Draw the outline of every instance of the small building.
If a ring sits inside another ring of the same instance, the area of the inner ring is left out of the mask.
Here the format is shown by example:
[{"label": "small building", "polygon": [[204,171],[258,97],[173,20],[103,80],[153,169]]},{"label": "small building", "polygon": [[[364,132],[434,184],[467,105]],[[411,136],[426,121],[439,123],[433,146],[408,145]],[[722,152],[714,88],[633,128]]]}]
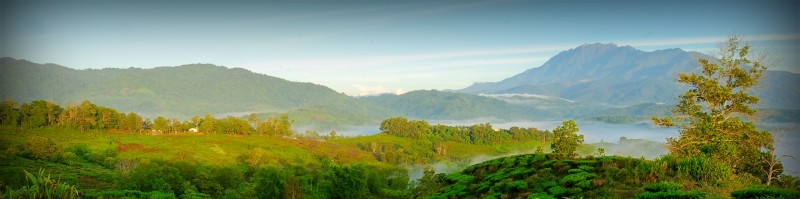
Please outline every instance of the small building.
[{"label": "small building", "polygon": [[187,131],[191,132],[196,133],[198,132],[198,128],[194,127],[195,128],[191,128]]}]

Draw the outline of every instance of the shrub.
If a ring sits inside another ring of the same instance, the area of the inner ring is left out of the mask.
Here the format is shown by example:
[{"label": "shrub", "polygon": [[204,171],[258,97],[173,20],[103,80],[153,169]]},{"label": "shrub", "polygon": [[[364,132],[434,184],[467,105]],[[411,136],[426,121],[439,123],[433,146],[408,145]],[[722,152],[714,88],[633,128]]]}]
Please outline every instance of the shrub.
[{"label": "shrub", "polygon": [[528,186],[526,182],[522,180],[519,180],[506,184],[507,191],[518,191],[525,190]]},{"label": "shrub", "polygon": [[61,156],[60,159],[62,163],[69,165],[74,165],[76,162],[78,158],[78,156],[71,152],[65,152],[60,155]]},{"label": "shrub", "polygon": [[680,184],[672,182],[658,182],[644,187],[644,190],[648,192],[654,192],[652,193],[658,192],[662,192],[674,190],[680,190],[683,186]]},{"label": "shrub", "polygon": [[67,148],[67,151],[72,153],[86,160],[88,160],[91,153],[91,151],[86,144],[80,144],[78,145],[77,145]]},{"label": "shrub", "polygon": [[4,198],[78,198],[79,194],[77,189],[74,185],[70,185],[51,178],[49,174],[45,176],[44,173],[44,169],[40,169],[37,175],[31,174],[27,170],[23,170],[28,184],[16,190],[8,188]]},{"label": "shrub", "polygon": [[747,189],[731,192],[731,197],[738,199],[751,198],[783,198],[787,199],[792,198],[800,198],[800,192],[794,190],[778,189],[758,189],[750,188],[752,189]]},{"label": "shrub", "polygon": [[530,194],[532,195],[528,196],[528,199],[554,199],[556,198],[545,193],[536,193],[534,194]]},{"label": "shrub", "polygon": [[55,158],[59,154],[58,152],[59,148],[53,141],[48,138],[37,136],[33,136],[27,139],[27,148],[32,154],[35,158],[43,160],[50,160]]},{"label": "shrub", "polygon": [[683,175],[690,176],[698,181],[715,183],[721,180],[723,180],[731,176],[733,176],[733,172],[730,166],[723,163],[717,162],[710,158],[704,157],[692,157],[678,162],[677,167],[678,173]]},{"label": "shrub", "polygon": [[689,192],[677,190],[669,190],[671,191],[659,192],[647,192],[640,194],[635,197],[638,199],[698,199],[705,198],[704,194],[700,192],[694,191]]}]

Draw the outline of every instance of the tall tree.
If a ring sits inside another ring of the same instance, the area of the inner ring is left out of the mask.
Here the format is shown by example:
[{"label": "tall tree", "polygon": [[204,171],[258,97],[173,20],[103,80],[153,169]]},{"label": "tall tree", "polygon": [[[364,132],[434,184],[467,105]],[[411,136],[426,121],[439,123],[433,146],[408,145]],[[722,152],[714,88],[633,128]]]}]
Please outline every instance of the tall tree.
[{"label": "tall tree", "polygon": [[579,130],[576,124],[572,119],[568,121],[564,121],[561,126],[556,127],[553,131],[554,137],[553,142],[551,146],[553,153],[569,157],[574,157],[578,155],[575,152],[578,146],[584,142],[584,136],[577,133]]},{"label": "tall tree", "polygon": [[8,125],[17,126],[19,122],[20,118],[20,114],[17,108],[17,103],[14,99],[10,99],[5,101],[0,102],[0,123],[3,125]]},{"label": "tall tree", "polygon": [[128,124],[127,129],[134,132],[141,132],[141,130],[143,127],[144,123],[142,119],[138,114],[131,112],[125,117],[127,120],[126,124],[127,123]]},{"label": "tall tree", "polygon": [[114,109],[101,106],[97,106],[97,118],[98,124],[97,122],[98,127],[103,129],[112,128],[118,128],[119,124],[119,113]]},{"label": "tall tree", "polygon": [[[698,60],[702,73],[680,74],[678,81],[682,84],[687,85],[691,88],[679,96],[679,102],[672,111],[673,117],[653,118],[653,122],[658,125],[667,127],[676,126],[681,128],[679,137],[667,139],[670,152],[680,157],[695,157],[700,156],[709,157],[726,165],[730,165],[736,172],[747,172],[758,176],[760,165],[759,160],[765,155],[762,150],[772,149],[773,138],[769,132],[758,130],[752,122],[756,119],[754,109],[749,107],[759,102],[759,98],[748,93],[750,89],[757,85],[762,74],[767,67],[764,55],[758,56],[753,56],[749,45],[743,42],[737,37],[731,37],[721,45],[718,57],[712,60],[704,59]],[[742,118],[751,119],[746,121]]]},{"label": "tall tree", "polygon": [[161,116],[157,116],[153,121],[152,129],[156,131],[164,132],[168,131],[168,128],[169,120]]},{"label": "tall tree", "polygon": [[209,114],[206,114],[200,122],[199,125],[199,130],[202,132],[207,133],[211,133],[215,132],[215,121],[214,117]]}]

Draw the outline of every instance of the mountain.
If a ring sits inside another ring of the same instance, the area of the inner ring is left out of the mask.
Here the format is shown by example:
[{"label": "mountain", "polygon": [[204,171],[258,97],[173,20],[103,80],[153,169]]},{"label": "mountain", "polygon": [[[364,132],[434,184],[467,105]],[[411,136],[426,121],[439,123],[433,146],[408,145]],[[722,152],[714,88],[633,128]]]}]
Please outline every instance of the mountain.
[{"label": "mountain", "polygon": [[537,117],[541,118],[546,115],[552,115],[552,113],[529,106],[519,105],[508,103],[502,100],[489,97],[460,93],[431,90],[416,90],[401,95],[387,94],[375,96],[362,97],[358,98],[381,106],[386,107],[407,117],[422,119],[436,120],[455,119],[495,118],[500,119],[513,119],[524,118],[533,119]]},{"label": "mountain", "polygon": [[[698,72],[697,59],[711,57],[695,52],[688,52],[678,49],[669,49],[650,52],[641,51],[629,46],[618,46],[614,44],[597,44],[586,44],[561,52],[539,67],[529,69],[521,73],[498,82],[478,83],[457,91],[475,94],[532,94],[581,102],[614,106],[628,106],[645,103],[674,103],[678,95],[687,89],[676,82],[678,74],[688,72]],[[761,86],[752,92],[761,98],[760,106],[766,107],[796,109],[800,108],[800,104],[794,102],[800,94],[797,88],[800,82],[800,75],[788,72],[767,70],[764,74]]]},{"label": "mountain", "polygon": [[323,107],[327,110],[337,110],[357,115],[384,116],[392,115],[389,110],[360,101],[324,86],[311,83],[294,82],[237,68],[229,68],[207,64],[194,64],[172,67],[114,69],[115,68],[77,70],[53,64],[40,64],[9,58],[0,58],[0,98],[4,99],[13,98],[20,102],[41,99],[54,100],[61,103],[89,100],[97,104],[110,107],[127,112],[133,111],[147,116],[159,115],[186,118],[207,113],[222,115],[241,114],[252,112],[284,112],[305,107]]}]

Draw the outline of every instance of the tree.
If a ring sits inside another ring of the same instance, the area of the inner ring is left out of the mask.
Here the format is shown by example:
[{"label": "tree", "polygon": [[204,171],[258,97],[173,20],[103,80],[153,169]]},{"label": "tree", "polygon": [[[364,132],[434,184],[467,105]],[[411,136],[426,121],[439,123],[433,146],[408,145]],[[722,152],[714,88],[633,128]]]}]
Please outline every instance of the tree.
[{"label": "tree", "polygon": [[780,163],[783,158],[789,157],[794,159],[794,157],[789,155],[782,155],[780,156],[776,155],[775,148],[776,148],[782,145],[785,134],[777,134],[781,136],[776,140],[775,147],[768,150],[766,156],[762,156],[761,159],[766,165],[762,165],[761,170],[765,173],[766,177],[766,185],[769,186],[773,180],[777,178],[783,171],[783,165]]},{"label": "tree", "polygon": [[202,132],[207,133],[211,133],[215,131],[215,121],[214,117],[209,114],[206,114],[200,122],[199,125],[199,130]]},{"label": "tree", "polygon": [[554,136],[554,140],[551,146],[553,153],[569,157],[574,157],[578,155],[575,152],[578,146],[584,142],[584,135],[576,134],[579,130],[576,124],[572,119],[568,121],[564,121],[561,126],[557,126],[553,131]]},{"label": "tree", "polygon": [[268,167],[258,168],[252,178],[255,185],[255,187],[258,191],[257,193],[259,198],[279,198],[283,197],[284,186],[286,186],[287,171],[282,169],[271,166]]},{"label": "tree", "polygon": [[131,131],[140,132],[144,125],[144,123],[142,119],[138,114],[131,112],[126,115],[125,117],[127,121],[126,123],[128,124],[126,128]]},{"label": "tree", "polygon": [[25,127],[31,128],[35,128],[44,126],[48,124],[48,108],[50,108],[47,101],[41,100],[34,100],[30,104],[24,103],[19,110],[23,118],[22,122]]},{"label": "tree", "polygon": [[157,116],[153,121],[152,129],[156,131],[162,132],[162,133],[168,130],[168,128],[169,120],[161,116]]},{"label": "tree", "polygon": [[260,120],[259,119],[255,113],[250,113],[252,114],[249,114],[247,119],[253,127],[257,126]]},{"label": "tree", "polygon": [[394,118],[390,118],[383,121],[380,126],[381,131],[386,134],[409,138],[416,139],[420,138],[430,133],[430,128],[429,124],[425,121],[419,121],[415,120],[409,121],[405,118],[401,117]]},{"label": "tree", "polygon": [[114,109],[101,106],[97,106],[97,119],[99,128],[107,129],[108,128],[118,128],[119,122],[118,112]]},{"label": "tree", "polygon": [[84,100],[80,105],[79,107],[78,126],[81,131],[85,129],[89,129],[95,127],[97,124],[96,113],[97,115],[97,105],[94,104],[87,100]]},{"label": "tree", "polygon": [[20,118],[21,114],[19,112],[17,108],[17,102],[12,99],[8,99],[10,100],[0,102],[0,124],[5,125],[17,126],[19,123]]},{"label": "tree", "polygon": [[[756,119],[754,110],[750,106],[758,103],[759,99],[755,96],[748,94],[749,90],[758,84],[759,79],[766,68],[764,55],[756,57],[751,55],[751,47],[747,44],[742,44],[739,38],[733,36],[720,46],[719,56],[711,60],[702,58],[698,60],[702,73],[680,74],[678,82],[691,88],[679,96],[679,102],[672,111],[673,117],[653,118],[653,122],[658,125],[670,127],[674,126],[681,127],[679,138],[671,138],[667,139],[669,151],[679,157],[693,157],[704,156],[730,166],[737,172],[747,172],[758,176],[760,165],[759,161],[765,154],[761,151],[772,149],[773,138],[768,131],[759,131],[752,122]],[[746,117],[750,121],[743,121]]]},{"label": "tree", "polygon": [[59,149],[58,145],[48,138],[38,136],[34,136],[27,139],[27,148],[35,158],[43,160],[49,160],[55,158],[59,153]]},{"label": "tree", "polygon": [[426,166],[423,171],[423,176],[417,180],[416,192],[417,196],[421,198],[430,196],[434,194],[438,191],[441,186],[437,181],[436,176],[435,169],[429,166]]}]

